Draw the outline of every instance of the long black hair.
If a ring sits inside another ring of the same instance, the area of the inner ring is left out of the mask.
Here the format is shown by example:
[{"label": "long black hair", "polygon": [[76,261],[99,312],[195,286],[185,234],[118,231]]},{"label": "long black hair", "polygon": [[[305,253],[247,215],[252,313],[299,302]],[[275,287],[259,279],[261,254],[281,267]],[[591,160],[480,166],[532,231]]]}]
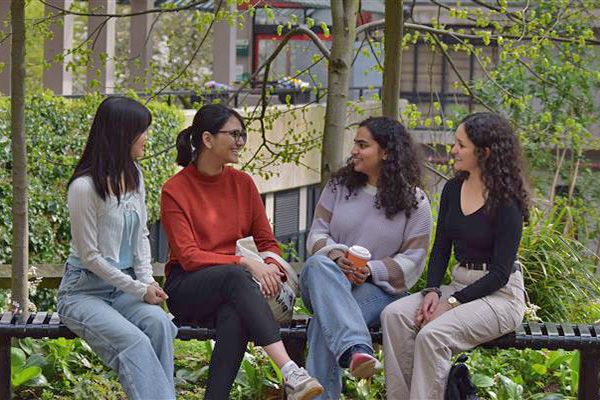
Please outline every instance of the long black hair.
[{"label": "long black hair", "polygon": [[140,175],[131,154],[131,148],[136,139],[147,130],[152,121],[151,113],[145,106],[132,99],[119,96],[113,96],[107,98],[98,106],[83,153],[68,184],[69,186],[76,178],[86,175],[90,175],[93,181],[96,192],[104,200],[111,194],[115,195],[120,202],[121,195],[128,191],[138,190],[140,183]]},{"label": "long black hair", "polygon": [[[475,152],[481,172],[481,177],[487,192],[487,196],[484,208],[489,215],[494,217],[497,209],[500,205],[509,201],[515,201],[522,213],[525,221],[529,221],[529,208],[530,198],[526,173],[526,168],[518,138],[508,120],[500,115],[489,112],[478,112],[465,117],[461,122],[469,139],[475,146]],[[463,182],[470,175],[465,171],[457,171],[455,176]]]},{"label": "long black hair", "polygon": [[[387,218],[393,218],[398,212],[403,211],[409,218],[411,210],[418,208],[417,188],[421,183],[420,154],[411,137],[403,125],[397,120],[387,117],[371,117],[361,122],[358,127],[365,127],[387,156],[382,165],[375,201],[375,207],[384,209]],[[366,174],[355,171],[351,158],[349,158],[346,165],[333,174],[331,182],[334,188],[339,185],[345,186],[348,191],[347,199],[360,188],[367,184],[368,178]]]},{"label": "long black hair", "polygon": [[245,130],[245,125],[243,119],[239,113],[232,109],[221,104],[208,104],[200,108],[195,114],[192,125],[186,128],[179,133],[176,140],[177,156],[176,160],[178,165],[185,167],[195,160],[198,154],[201,152],[204,145],[202,138],[203,132],[208,132],[214,135],[223,127],[232,116],[239,120],[243,130]]}]

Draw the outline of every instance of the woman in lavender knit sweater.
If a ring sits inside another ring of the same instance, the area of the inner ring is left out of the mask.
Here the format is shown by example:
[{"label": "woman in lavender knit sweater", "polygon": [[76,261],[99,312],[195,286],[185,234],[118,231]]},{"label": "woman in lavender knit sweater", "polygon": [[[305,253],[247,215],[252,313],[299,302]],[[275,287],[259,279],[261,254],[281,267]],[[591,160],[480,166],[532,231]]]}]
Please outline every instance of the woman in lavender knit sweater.
[{"label": "woman in lavender knit sweater", "polygon": [[[345,167],[336,172],[323,190],[317,206],[307,242],[307,249],[310,256],[301,275],[302,299],[314,314],[308,329],[309,348],[307,366],[309,373],[320,381],[326,390],[321,399],[339,399],[342,390],[341,368],[350,368],[350,373],[359,378],[368,378],[382,367],[373,356],[373,349],[368,328],[380,325],[380,314],[385,306],[406,294],[408,289],[416,283],[423,270],[431,232],[432,219],[429,201],[420,187],[420,165],[415,146],[407,131],[398,121],[385,117],[374,117],[361,122],[356,133],[350,159]],[[372,256],[366,267],[356,270],[346,256],[346,252],[352,244],[367,248]]]}]

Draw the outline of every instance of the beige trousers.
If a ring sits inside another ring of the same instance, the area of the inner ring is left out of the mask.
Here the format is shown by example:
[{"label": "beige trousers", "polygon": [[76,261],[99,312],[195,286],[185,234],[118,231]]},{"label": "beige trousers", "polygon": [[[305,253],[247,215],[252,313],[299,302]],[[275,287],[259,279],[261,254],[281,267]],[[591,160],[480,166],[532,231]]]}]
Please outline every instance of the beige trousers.
[{"label": "beige trousers", "polygon": [[[416,314],[422,302],[423,297],[419,292],[396,301],[385,308],[381,315],[383,338],[387,400],[430,400],[443,399],[448,374],[451,367],[451,358],[453,354],[470,349],[514,330],[522,321],[525,309],[525,301],[523,277],[521,271],[512,273],[506,286],[488,296],[455,307],[424,326],[419,330],[415,325]],[[457,266],[453,271],[451,284],[441,286],[443,301],[455,292],[479,279],[488,272],[471,270]]]}]

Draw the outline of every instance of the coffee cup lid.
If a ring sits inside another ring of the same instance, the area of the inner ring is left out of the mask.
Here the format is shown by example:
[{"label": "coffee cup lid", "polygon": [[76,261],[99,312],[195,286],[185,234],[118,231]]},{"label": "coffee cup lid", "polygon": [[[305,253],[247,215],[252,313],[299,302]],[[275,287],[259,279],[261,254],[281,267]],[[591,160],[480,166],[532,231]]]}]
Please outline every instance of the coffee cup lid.
[{"label": "coffee cup lid", "polygon": [[369,259],[371,258],[371,254],[369,250],[361,246],[355,245],[354,245],[349,248],[349,252],[350,252],[357,257],[364,259]]}]

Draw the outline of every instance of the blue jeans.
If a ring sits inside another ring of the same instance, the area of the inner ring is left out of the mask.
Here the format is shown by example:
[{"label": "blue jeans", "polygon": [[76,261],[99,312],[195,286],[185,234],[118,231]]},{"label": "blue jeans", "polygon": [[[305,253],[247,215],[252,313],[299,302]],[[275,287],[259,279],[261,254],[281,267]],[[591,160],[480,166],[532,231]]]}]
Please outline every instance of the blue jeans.
[{"label": "blue jeans", "polygon": [[[175,399],[174,379],[173,341],[177,333],[177,328],[169,319],[165,311],[158,306],[148,304],[139,299],[116,288],[86,269],[81,269],[67,265],[58,293],[58,311],[64,324],[77,335],[85,340],[101,359],[117,373],[120,381],[129,399],[151,400],[168,400]],[[124,273],[134,276],[133,269],[124,269]]]},{"label": "blue jeans", "polygon": [[358,286],[353,286],[335,262],[324,256],[317,255],[308,258],[300,276],[301,292],[304,303],[314,314],[308,328],[308,349],[307,366],[308,372],[322,384],[326,391],[319,399],[339,399],[342,388],[341,369],[338,364],[340,356],[352,346],[363,345],[373,349],[368,327],[380,326],[380,313],[386,306],[404,295],[392,295],[385,292],[377,286],[368,282]]}]

